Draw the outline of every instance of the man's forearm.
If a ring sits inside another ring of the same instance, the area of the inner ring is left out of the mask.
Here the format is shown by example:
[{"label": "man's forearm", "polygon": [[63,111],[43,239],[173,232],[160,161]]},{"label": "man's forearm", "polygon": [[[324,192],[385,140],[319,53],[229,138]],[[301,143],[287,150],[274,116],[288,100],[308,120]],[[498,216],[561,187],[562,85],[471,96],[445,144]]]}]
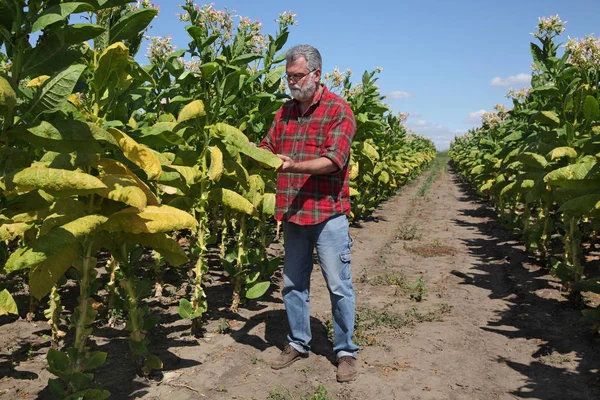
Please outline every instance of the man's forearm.
[{"label": "man's forearm", "polygon": [[301,173],[313,175],[322,175],[331,173],[335,172],[339,170],[338,166],[330,159],[326,157],[320,157],[311,161],[294,162],[290,166],[288,162],[284,162],[284,163],[278,172]]}]

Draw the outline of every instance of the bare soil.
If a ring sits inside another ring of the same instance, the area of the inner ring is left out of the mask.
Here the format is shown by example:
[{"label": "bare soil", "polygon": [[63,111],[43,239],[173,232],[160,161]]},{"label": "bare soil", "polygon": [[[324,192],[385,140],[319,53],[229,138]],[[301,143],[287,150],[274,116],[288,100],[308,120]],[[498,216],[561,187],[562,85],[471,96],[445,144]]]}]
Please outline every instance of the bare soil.
[{"label": "bare soil", "polygon": [[[179,318],[176,311],[177,295],[150,302],[153,312],[161,316],[161,323],[150,332],[151,348],[164,362],[164,371],[151,379],[139,377],[128,355],[127,334],[123,325],[112,328],[101,324],[94,329],[92,348],[109,352],[107,363],[99,368],[95,379],[117,399],[353,399],[600,399],[600,339],[569,300],[557,280],[549,276],[519,244],[517,235],[497,224],[493,211],[444,167],[423,196],[418,195],[428,174],[412,182],[379,208],[369,220],[354,225],[350,231],[356,241],[352,251],[353,278],[357,295],[357,322],[356,337],[361,346],[358,378],[352,383],[337,384],[330,337],[331,317],[329,296],[317,265],[312,277],[311,313],[313,334],[312,355],[280,371],[270,370],[269,363],[283,348],[288,325],[280,293],[281,275],[275,275],[273,289],[265,298],[245,304],[236,316],[227,310],[231,289],[216,272],[207,290],[210,303],[204,338],[189,335],[190,322]],[[0,399],[52,398],[46,384],[50,375],[44,368],[50,333],[46,322],[3,317],[0,321]]]}]

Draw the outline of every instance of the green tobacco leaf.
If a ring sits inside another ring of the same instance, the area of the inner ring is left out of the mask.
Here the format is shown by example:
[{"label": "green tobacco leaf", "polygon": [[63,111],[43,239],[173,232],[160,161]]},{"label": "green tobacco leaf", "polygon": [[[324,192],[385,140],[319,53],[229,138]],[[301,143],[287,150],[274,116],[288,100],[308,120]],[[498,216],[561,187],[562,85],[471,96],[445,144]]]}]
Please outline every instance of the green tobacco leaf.
[{"label": "green tobacco leaf", "polygon": [[71,2],[55,5],[47,8],[40,14],[37,17],[31,28],[32,33],[39,31],[49,25],[67,18],[70,14],[88,11],[93,11],[94,7],[89,4],[81,2]]},{"label": "green tobacco leaf", "polygon": [[67,377],[72,370],[69,358],[66,354],[52,348],[48,350],[47,357],[49,371],[54,374],[60,377],[62,376]]},{"label": "green tobacco leaf", "polygon": [[56,285],[77,258],[81,256],[81,247],[77,242],[64,248],[56,254],[47,258],[45,261],[31,269],[29,278],[30,292],[34,297],[40,300],[49,293],[54,285]]},{"label": "green tobacco leaf", "polygon": [[380,159],[380,156],[376,149],[369,143],[367,142],[363,142],[362,145],[363,145],[361,151],[363,154],[373,161],[376,161]]},{"label": "green tobacco leaf", "polygon": [[600,109],[597,99],[592,96],[587,95],[584,102],[584,107],[583,109],[585,118],[590,122],[594,121],[600,117]]},{"label": "green tobacco leaf", "polygon": [[570,147],[558,147],[554,149],[546,156],[552,160],[557,159],[564,157],[568,157],[572,159],[578,158],[577,157],[577,152],[574,148]]},{"label": "green tobacco leaf", "polygon": [[180,123],[206,115],[204,107],[204,103],[200,100],[195,100],[183,107],[178,116],[177,122]]},{"label": "green tobacco leaf", "polygon": [[181,177],[183,177],[187,185],[191,185],[200,180],[202,174],[198,167],[192,167],[176,165],[169,165],[169,168],[173,169],[178,172]]},{"label": "green tobacco leaf", "polygon": [[582,215],[589,215],[593,210],[600,209],[600,194],[590,194],[575,198],[564,203],[559,209],[560,212],[571,214]]},{"label": "green tobacco leaf", "polygon": [[120,162],[112,159],[107,158],[103,158],[98,161],[96,165],[102,169],[105,173],[110,174],[123,175],[127,175],[131,177],[135,180],[137,184],[144,192],[146,196],[148,205],[158,205],[159,201],[154,194],[146,184],[135,174],[126,166]]},{"label": "green tobacco leaf", "polygon": [[2,76],[0,74],[0,116],[2,116],[2,109],[13,109],[16,104],[16,94],[10,83]]},{"label": "green tobacco leaf", "polygon": [[202,64],[199,68],[205,80],[208,80],[219,68],[219,64],[215,62],[210,62]]},{"label": "green tobacco leaf", "polygon": [[202,315],[203,310],[201,309],[194,313],[192,304],[186,299],[182,298],[178,307],[178,312],[181,318],[186,319],[194,319]]},{"label": "green tobacco leaf", "polygon": [[91,371],[97,368],[106,362],[107,354],[106,352],[96,351],[94,351],[90,353],[86,363],[84,371]]},{"label": "green tobacco leaf", "polygon": [[243,54],[232,59],[230,62],[231,65],[242,66],[246,65],[263,57],[262,55],[249,53],[250,54]]},{"label": "green tobacco leaf", "polygon": [[285,65],[281,65],[271,70],[266,74],[264,82],[264,85],[268,88],[275,87],[273,86],[279,85],[280,79],[281,79],[283,74],[285,73],[286,69]]},{"label": "green tobacco leaf", "polygon": [[556,113],[552,111],[541,111],[536,114],[533,117],[534,120],[539,122],[544,125],[552,126],[556,126],[560,124],[560,119]]},{"label": "green tobacco leaf", "polygon": [[104,50],[98,61],[97,67],[94,73],[93,84],[97,93],[101,95],[111,84],[114,85],[116,80],[118,80],[129,64],[129,50],[123,43],[119,42],[111,45]]},{"label": "green tobacco leaf", "polygon": [[86,65],[75,64],[67,67],[54,75],[49,79],[45,81],[33,102],[30,111],[36,115],[55,112],[63,105],[72,93],[75,86],[81,75],[86,68]]},{"label": "green tobacco leaf", "polygon": [[16,303],[11,295],[5,288],[4,290],[0,291],[0,315],[4,315],[13,314],[18,315],[18,309]]},{"label": "green tobacco leaf", "polygon": [[211,191],[210,196],[216,201],[221,203],[225,206],[235,211],[243,213],[250,215],[256,215],[257,211],[253,204],[249,201],[239,194],[231,190],[224,188],[216,188]]},{"label": "green tobacco leaf", "polygon": [[595,293],[600,294],[600,281],[599,281],[595,279],[588,279],[590,280],[585,280],[577,282],[572,283],[571,286],[572,289],[587,292],[591,292]]},{"label": "green tobacco leaf", "polygon": [[255,299],[260,297],[264,295],[268,290],[270,286],[270,281],[265,281],[261,282],[258,282],[251,286],[246,288],[245,297],[249,299]]},{"label": "green tobacco leaf", "polygon": [[176,208],[164,205],[159,206],[148,206],[141,211],[135,208],[129,208],[112,214],[108,220],[104,225],[104,229],[112,232],[143,233],[169,232],[174,230],[191,229],[197,227],[197,221],[189,214]]},{"label": "green tobacco leaf", "polygon": [[118,147],[116,140],[106,131],[96,125],[74,120],[61,120],[52,124],[45,121],[40,122],[35,125],[15,129],[10,132],[10,137],[24,139],[47,150],[62,153],[80,152],[93,153],[99,153],[104,152],[106,145]]},{"label": "green tobacco leaf", "polygon": [[107,188],[105,184],[97,178],[91,175],[80,172],[61,169],[34,167],[29,167],[15,174],[13,181],[15,185],[24,190],[40,189],[56,195],[78,193],[88,193],[95,190]]},{"label": "green tobacco leaf", "polygon": [[556,184],[561,185],[560,181],[561,182],[565,181],[578,180],[585,180],[587,175],[592,169],[596,165],[596,161],[592,161],[569,165],[555,170],[547,174],[544,178],[544,182],[551,184]]},{"label": "green tobacco leaf", "polygon": [[88,24],[81,23],[77,24],[71,24],[61,29],[61,34],[65,43],[70,44],[76,44],[84,42],[93,39],[103,33],[106,30],[102,26],[94,24]]},{"label": "green tobacco leaf", "polygon": [[109,42],[112,44],[119,41],[132,40],[136,38],[150,23],[158,13],[158,10],[153,8],[141,8],[141,9],[128,13],[120,18],[115,25],[110,28],[110,38]]},{"label": "green tobacco leaf", "polygon": [[130,206],[135,207],[141,210],[147,205],[147,199],[143,190],[139,188],[136,181],[131,177],[127,175],[122,175],[108,174],[101,177],[101,181],[108,187],[105,189],[100,189],[95,192],[101,196],[116,201],[121,202]]},{"label": "green tobacco leaf", "polygon": [[540,169],[544,169],[548,163],[544,156],[534,153],[530,152],[526,152],[519,155],[514,159],[521,162],[525,165],[536,168]]},{"label": "green tobacco leaf", "polygon": [[132,162],[144,170],[150,180],[156,180],[160,178],[162,170],[160,161],[150,148],[139,144],[125,133],[115,128],[109,128],[108,131],[115,139],[126,157]]},{"label": "green tobacco leaf", "polygon": [[74,244],[79,244],[85,236],[90,235],[102,226],[107,220],[106,216],[98,215],[89,215],[75,220],[53,230],[46,235],[40,236],[36,239],[30,242],[24,247],[18,248],[7,260],[5,268],[6,272],[10,272],[23,269],[34,265],[41,264],[52,256],[57,254],[67,247]]},{"label": "green tobacco leaf", "polygon": [[161,254],[171,266],[179,266],[188,262],[188,257],[177,241],[171,238],[166,233],[141,233],[137,234],[127,234],[124,239],[129,243],[135,243],[150,247]]}]

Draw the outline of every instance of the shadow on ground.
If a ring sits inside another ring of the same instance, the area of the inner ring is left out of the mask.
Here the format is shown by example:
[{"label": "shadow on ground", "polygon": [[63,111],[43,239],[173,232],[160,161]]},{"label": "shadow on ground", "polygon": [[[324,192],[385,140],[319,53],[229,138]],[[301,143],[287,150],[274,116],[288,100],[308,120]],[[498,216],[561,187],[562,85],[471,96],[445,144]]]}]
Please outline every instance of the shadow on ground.
[{"label": "shadow on ground", "polygon": [[[460,200],[475,207],[461,209],[455,223],[479,234],[477,238],[463,239],[470,252],[479,262],[466,274],[454,270],[454,275],[460,277],[465,285],[472,285],[489,290],[489,298],[502,299],[511,305],[508,310],[498,312],[498,318],[488,323],[483,329],[512,339],[519,338],[532,339],[539,343],[537,352],[530,355],[537,360],[529,364],[521,364],[509,359],[498,358],[497,362],[502,363],[517,371],[527,379],[527,383],[512,394],[521,398],[596,400],[600,398],[600,341],[589,324],[582,320],[579,310],[566,300],[566,296],[542,297],[539,291],[546,288],[555,290],[561,286],[548,275],[548,271],[536,266],[537,260],[527,254],[521,245],[517,234],[504,228],[497,222],[495,213],[491,206],[476,195],[468,185],[453,174],[454,183],[459,187],[461,195]],[[575,366],[575,370],[566,367],[567,363]]]}]

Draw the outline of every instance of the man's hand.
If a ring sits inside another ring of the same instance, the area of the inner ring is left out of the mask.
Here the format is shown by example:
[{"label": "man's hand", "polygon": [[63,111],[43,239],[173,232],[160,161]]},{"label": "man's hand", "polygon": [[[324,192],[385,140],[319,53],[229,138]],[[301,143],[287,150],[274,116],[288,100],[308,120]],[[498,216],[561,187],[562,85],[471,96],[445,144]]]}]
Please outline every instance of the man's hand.
[{"label": "man's hand", "polygon": [[280,173],[287,172],[294,172],[292,171],[296,164],[291,158],[285,155],[279,154],[276,155],[283,161],[283,164],[278,168],[276,172],[282,172]]}]

